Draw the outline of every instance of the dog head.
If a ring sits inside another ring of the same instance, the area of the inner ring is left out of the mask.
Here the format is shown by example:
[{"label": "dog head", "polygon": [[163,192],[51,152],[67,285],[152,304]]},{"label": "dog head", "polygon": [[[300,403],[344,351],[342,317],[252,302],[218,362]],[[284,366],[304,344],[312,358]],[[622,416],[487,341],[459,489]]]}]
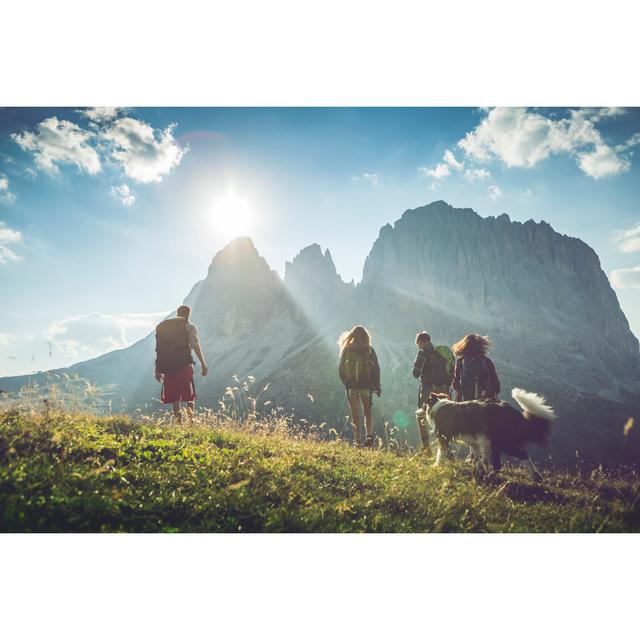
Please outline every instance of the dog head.
[{"label": "dog head", "polygon": [[426,402],[428,410],[432,408],[437,402],[443,399],[447,399],[448,398],[447,394],[441,393],[430,393]]}]

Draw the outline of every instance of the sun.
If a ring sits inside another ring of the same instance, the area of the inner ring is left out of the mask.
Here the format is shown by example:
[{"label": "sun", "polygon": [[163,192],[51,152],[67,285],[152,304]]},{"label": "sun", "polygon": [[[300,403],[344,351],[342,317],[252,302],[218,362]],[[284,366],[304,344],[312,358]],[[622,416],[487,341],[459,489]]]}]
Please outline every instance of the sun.
[{"label": "sun", "polygon": [[219,198],[214,202],[212,214],[212,220],[214,229],[217,233],[226,238],[232,238],[248,234],[252,228],[253,218],[251,207],[248,201],[244,198],[240,196],[233,190],[229,190],[226,194]]}]

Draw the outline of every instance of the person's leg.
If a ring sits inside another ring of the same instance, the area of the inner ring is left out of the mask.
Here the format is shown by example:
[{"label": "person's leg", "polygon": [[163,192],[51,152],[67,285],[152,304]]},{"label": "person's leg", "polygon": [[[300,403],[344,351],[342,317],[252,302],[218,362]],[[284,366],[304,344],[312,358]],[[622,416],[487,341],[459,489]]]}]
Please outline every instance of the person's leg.
[{"label": "person's leg", "polygon": [[189,424],[193,423],[194,415],[194,405],[195,405],[194,401],[190,401],[186,403],[187,408],[186,411]]},{"label": "person's leg", "polygon": [[418,410],[422,409],[420,415],[416,415],[416,420],[419,431],[423,449],[423,452],[429,456],[432,455],[429,439],[429,435],[426,420],[426,410],[427,412],[426,400],[428,396],[429,390],[426,385],[421,385],[419,390],[418,399]]},{"label": "person's leg", "polygon": [[373,440],[374,434],[373,420],[372,403],[372,397],[371,392],[367,394],[361,394],[361,398],[363,407],[365,420],[365,424],[366,438]]},{"label": "person's leg", "polygon": [[361,446],[360,421],[360,398],[356,395],[348,396],[348,400],[350,408],[354,445]]},{"label": "person's leg", "polygon": [[172,403],[173,411],[174,416],[178,422],[182,421],[180,402],[178,401]]}]

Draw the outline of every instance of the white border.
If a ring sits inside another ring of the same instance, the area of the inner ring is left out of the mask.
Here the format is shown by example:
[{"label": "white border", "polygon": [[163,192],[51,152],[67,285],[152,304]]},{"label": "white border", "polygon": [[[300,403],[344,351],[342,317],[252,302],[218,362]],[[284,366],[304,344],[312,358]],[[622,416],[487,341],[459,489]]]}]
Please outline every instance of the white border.
[{"label": "white border", "polygon": [[[23,1],[3,4],[0,46],[0,105],[446,105],[638,105],[637,58],[638,5],[618,0],[573,3],[544,0],[528,3],[488,0],[469,2],[284,1],[219,3],[112,0],[108,3]],[[439,633],[454,637],[626,637],[635,631],[635,577],[638,573],[637,536],[601,536],[5,536],[1,536],[3,636],[10,638],[232,637],[391,638]]]},{"label": "white border", "polygon": [[639,5],[625,0],[566,2],[547,0],[525,3],[502,0],[451,0],[430,3],[423,0],[326,0],[322,2],[241,0],[209,3],[193,0],[148,3],[116,0],[98,4],[72,0],[54,2],[23,1],[3,4],[0,46],[0,104],[16,106],[115,105],[121,106],[238,105],[415,105],[419,106],[560,105],[638,105],[640,94],[637,78],[637,32]]}]

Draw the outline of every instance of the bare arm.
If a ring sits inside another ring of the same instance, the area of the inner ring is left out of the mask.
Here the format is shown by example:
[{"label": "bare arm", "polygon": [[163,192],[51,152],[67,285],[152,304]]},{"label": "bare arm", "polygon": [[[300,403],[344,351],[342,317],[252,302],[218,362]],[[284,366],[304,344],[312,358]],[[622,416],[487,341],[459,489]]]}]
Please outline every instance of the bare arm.
[{"label": "bare arm", "polygon": [[202,371],[202,375],[206,377],[208,370],[199,342],[194,348],[194,351],[201,365]]},{"label": "bare arm", "polygon": [[197,334],[197,330],[195,326],[190,324],[188,328],[189,345],[193,350],[200,363],[202,371],[202,375],[206,376],[208,372],[208,368],[206,364],[205,360],[199,341]]}]

